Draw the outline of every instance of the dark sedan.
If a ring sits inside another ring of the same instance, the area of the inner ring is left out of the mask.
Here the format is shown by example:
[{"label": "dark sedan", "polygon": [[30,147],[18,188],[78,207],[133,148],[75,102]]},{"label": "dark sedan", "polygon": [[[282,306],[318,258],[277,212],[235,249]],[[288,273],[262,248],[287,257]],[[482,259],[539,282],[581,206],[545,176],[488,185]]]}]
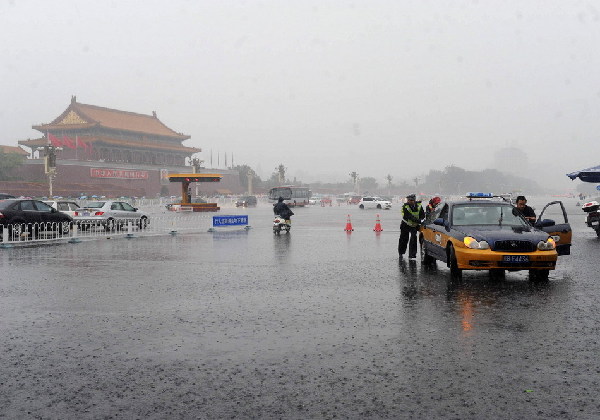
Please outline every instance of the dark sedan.
[{"label": "dark sedan", "polygon": [[236,207],[255,207],[257,204],[257,198],[254,196],[247,196],[240,198],[236,203]]},{"label": "dark sedan", "polygon": [[2,232],[7,226],[9,235],[14,238],[23,234],[32,232],[51,231],[64,235],[69,233],[73,221],[71,217],[38,200],[24,199],[7,199],[5,200],[0,200],[0,239],[2,236]]}]

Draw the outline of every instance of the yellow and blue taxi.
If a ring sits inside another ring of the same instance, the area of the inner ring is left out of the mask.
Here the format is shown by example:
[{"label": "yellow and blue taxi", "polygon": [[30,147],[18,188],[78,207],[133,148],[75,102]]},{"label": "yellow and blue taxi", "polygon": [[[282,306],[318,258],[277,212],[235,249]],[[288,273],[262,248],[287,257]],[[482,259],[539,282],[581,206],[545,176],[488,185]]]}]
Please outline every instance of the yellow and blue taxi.
[{"label": "yellow and blue taxi", "polygon": [[[546,205],[533,226],[525,219],[506,197],[495,196],[490,193],[469,193],[465,198],[440,204],[421,227],[419,236],[422,263],[430,264],[438,260],[446,263],[453,277],[461,277],[463,270],[488,270],[492,274],[502,274],[506,271],[529,270],[530,279],[547,280],[550,270],[555,269],[558,255],[570,254],[571,230],[563,204],[559,200]],[[560,209],[558,215],[565,218],[558,223],[550,219],[542,219],[549,208]]]}]

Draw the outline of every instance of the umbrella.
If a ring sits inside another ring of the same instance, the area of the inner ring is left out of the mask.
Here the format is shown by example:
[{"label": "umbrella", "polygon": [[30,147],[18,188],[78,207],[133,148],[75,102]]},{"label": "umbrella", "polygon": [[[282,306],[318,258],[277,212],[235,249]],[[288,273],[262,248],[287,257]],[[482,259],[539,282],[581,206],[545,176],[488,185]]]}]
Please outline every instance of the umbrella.
[{"label": "umbrella", "polygon": [[577,178],[584,182],[596,183],[600,183],[600,165],[594,167],[573,172],[566,175],[573,180]]}]

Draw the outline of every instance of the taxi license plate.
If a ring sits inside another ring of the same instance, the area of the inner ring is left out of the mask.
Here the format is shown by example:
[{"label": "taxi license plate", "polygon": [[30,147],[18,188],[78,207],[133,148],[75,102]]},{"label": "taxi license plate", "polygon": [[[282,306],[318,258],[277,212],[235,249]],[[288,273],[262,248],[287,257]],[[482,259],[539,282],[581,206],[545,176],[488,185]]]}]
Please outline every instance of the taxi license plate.
[{"label": "taxi license plate", "polygon": [[504,255],[503,258],[503,262],[508,263],[528,263],[529,261],[529,256],[523,255]]},{"label": "taxi license plate", "polygon": [[83,212],[83,216],[90,216],[90,212]]}]

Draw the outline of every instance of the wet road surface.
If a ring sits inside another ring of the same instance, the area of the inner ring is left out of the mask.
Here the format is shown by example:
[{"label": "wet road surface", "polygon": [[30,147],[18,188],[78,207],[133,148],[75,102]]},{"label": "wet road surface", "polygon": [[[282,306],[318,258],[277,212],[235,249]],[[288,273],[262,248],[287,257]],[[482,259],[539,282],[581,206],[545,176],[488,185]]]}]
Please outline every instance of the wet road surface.
[{"label": "wet road surface", "polygon": [[[575,233],[571,256],[561,257],[548,283],[531,283],[526,272],[508,273],[504,280],[492,280],[483,272],[465,272],[462,283],[450,282],[448,269],[439,262],[435,268],[422,267],[419,262],[398,259],[399,205],[380,213],[383,233],[373,233],[377,212],[345,207],[314,207],[296,210],[292,234],[272,235],[270,208],[263,206],[247,210],[253,229],[155,237],[142,237],[0,250],[1,357],[0,418],[295,418],[597,418],[600,408],[598,394],[600,375],[598,259],[600,244],[593,231],[583,225],[583,212],[571,201],[565,201]],[[351,213],[354,233],[343,233],[347,213]]]}]

